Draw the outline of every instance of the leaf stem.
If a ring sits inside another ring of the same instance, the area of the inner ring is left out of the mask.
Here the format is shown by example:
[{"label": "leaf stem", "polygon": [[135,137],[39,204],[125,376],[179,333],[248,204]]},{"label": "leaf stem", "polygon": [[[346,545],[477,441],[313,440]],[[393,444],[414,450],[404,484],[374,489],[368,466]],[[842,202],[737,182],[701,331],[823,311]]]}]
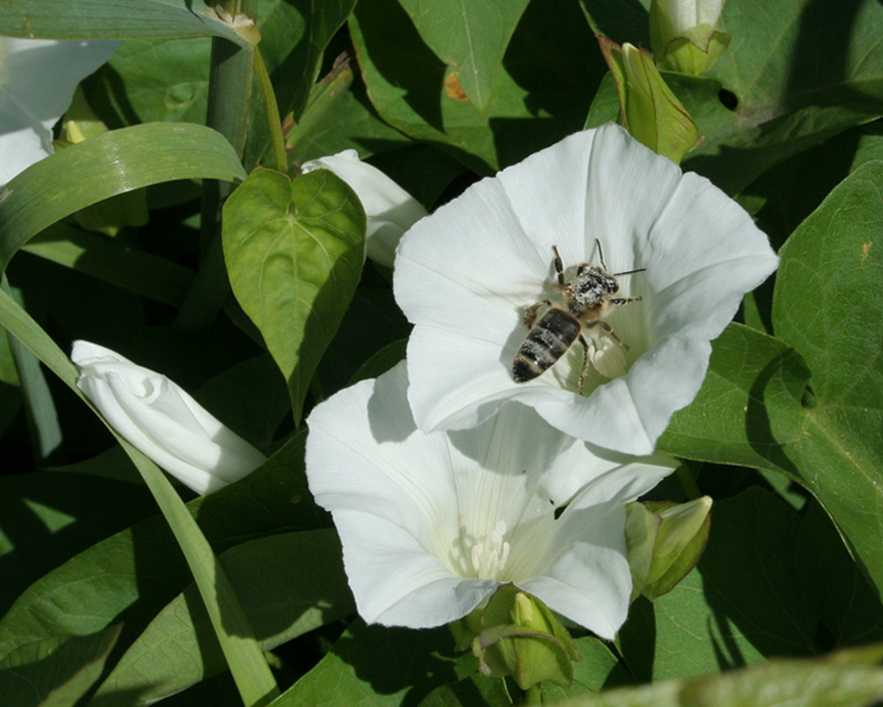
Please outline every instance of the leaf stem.
[{"label": "leaf stem", "polygon": [[287,174],[288,160],[277,101],[270,77],[260,51],[259,47],[255,47],[255,62],[254,67],[257,81],[264,99],[277,170]]},{"label": "leaf stem", "polygon": [[688,500],[694,500],[700,498],[702,494],[697,485],[689,468],[682,460],[676,471],[676,474],[684,490]]}]

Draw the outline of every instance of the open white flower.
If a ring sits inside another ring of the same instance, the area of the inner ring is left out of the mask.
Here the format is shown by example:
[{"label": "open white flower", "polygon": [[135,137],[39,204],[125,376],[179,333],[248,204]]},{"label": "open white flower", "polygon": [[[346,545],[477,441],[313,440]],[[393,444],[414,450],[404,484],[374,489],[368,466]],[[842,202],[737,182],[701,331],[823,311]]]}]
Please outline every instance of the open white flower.
[{"label": "open white flower", "polygon": [[[402,239],[397,255],[394,285],[396,300],[415,327],[408,342],[409,399],[417,424],[424,430],[470,428],[487,419],[509,400],[530,405],[555,428],[597,445],[631,454],[649,454],[675,411],[693,401],[707,370],[711,344],[735,314],[744,293],[758,286],[779,263],[766,238],[743,209],[704,178],[682,170],[634,140],[618,126],[610,125],[576,134],[475,185],[411,229]],[[583,348],[578,342],[541,376],[518,384],[512,374],[513,361],[529,330],[522,320],[528,307],[545,298],[562,303],[553,262],[553,245],[560,250],[568,282],[581,262],[599,266],[602,253],[609,273],[640,272],[619,277],[619,298],[641,297],[643,301],[612,307],[604,320],[630,349],[616,342],[599,325],[586,331],[590,361],[581,395],[578,390]]]},{"label": "open white flower", "polygon": [[625,506],[675,469],[675,461],[661,455],[638,459],[591,447],[550,427],[530,408],[512,403],[486,424],[467,431],[424,433],[417,430],[406,398],[407,370],[403,362],[379,379],[359,382],[316,407],[308,420],[306,463],[309,486],[319,504],[331,511],[343,545],[345,569],[361,615],[367,622],[418,628],[433,627],[464,617],[504,583],[513,583],[559,613],[610,640],[626,618],[632,581],[626,555]]},{"label": "open white flower", "polygon": [[121,41],[65,41],[13,38],[0,36],[0,186],[4,185],[20,172],[53,152],[51,129],[70,104],[77,86],[81,80],[99,68],[122,45]]},{"label": "open white flower", "polygon": [[85,341],[75,341],[71,357],[80,370],[79,387],[120,435],[180,481],[199,494],[214,491],[242,478],[266,461],[266,457],[210,414],[186,392],[165,376],[136,364],[110,349]]},{"label": "open white flower", "polygon": [[307,173],[316,169],[328,169],[345,182],[355,191],[363,205],[367,218],[367,256],[379,264],[392,268],[396,248],[402,235],[415,223],[428,214],[426,209],[404,189],[378,169],[360,160],[355,149],[348,149],[337,154],[305,162],[301,171]]}]

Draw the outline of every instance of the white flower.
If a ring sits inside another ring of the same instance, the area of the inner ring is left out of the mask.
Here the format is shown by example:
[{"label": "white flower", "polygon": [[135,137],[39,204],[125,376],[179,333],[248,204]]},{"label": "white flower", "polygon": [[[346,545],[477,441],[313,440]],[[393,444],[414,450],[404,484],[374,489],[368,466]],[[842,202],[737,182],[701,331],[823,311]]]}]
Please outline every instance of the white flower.
[{"label": "white flower", "polygon": [[349,149],[332,156],[328,156],[306,162],[302,167],[302,172],[306,173],[318,169],[328,169],[345,182],[356,192],[364,208],[367,218],[367,256],[378,263],[392,269],[395,251],[402,234],[427,214],[426,209],[406,191],[377,168],[360,160],[356,150]]},{"label": "white flower", "polygon": [[406,399],[407,371],[404,362],[380,378],[361,382],[315,407],[308,421],[306,464],[309,486],[318,503],[331,512],[343,544],[344,564],[360,615],[368,622],[420,628],[437,626],[464,617],[504,583],[513,583],[558,612],[610,640],[626,618],[632,577],[626,557],[625,504],[647,491],[676,467],[675,461],[661,455],[639,459],[593,448],[548,426],[531,409],[517,404],[508,405],[484,425],[465,431],[422,433],[416,427]]},{"label": "white flower", "polygon": [[[396,300],[414,326],[408,345],[409,399],[417,424],[424,430],[470,428],[487,419],[509,400],[534,407],[545,420],[564,432],[606,448],[633,454],[649,454],[675,411],[691,403],[703,382],[713,340],[734,316],[744,293],[758,286],[777,267],[778,259],[747,213],[704,178],[688,173],[644,147],[615,125],[576,134],[469,188],[465,193],[413,227],[402,239],[397,255],[394,284]],[[527,307],[547,297],[561,304],[553,262],[553,246],[558,246],[569,282],[579,263],[601,264],[600,242],[608,272],[643,271],[618,277],[621,298],[642,297],[642,301],[612,307],[604,320],[630,348],[620,345],[599,327],[586,330],[590,363],[581,395],[578,390],[583,348],[578,342],[545,373],[526,383],[514,382],[512,363],[529,330],[522,321]]]},{"label": "white flower", "polygon": [[0,186],[4,185],[20,172],[52,153],[52,128],[68,107],[79,82],[106,62],[122,43],[118,41],[65,41],[9,38],[0,36]]},{"label": "white flower", "polygon": [[668,21],[671,36],[682,36],[692,29],[704,25],[712,28],[716,27],[725,0],[653,0],[653,4],[659,5]]},{"label": "white flower", "polygon": [[183,390],[165,376],[135,364],[114,351],[86,341],[75,341],[71,357],[80,370],[79,387],[120,435],[172,475],[197,493],[204,494],[221,488],[247,475],[266,460],[264,455],[217,420]]}]

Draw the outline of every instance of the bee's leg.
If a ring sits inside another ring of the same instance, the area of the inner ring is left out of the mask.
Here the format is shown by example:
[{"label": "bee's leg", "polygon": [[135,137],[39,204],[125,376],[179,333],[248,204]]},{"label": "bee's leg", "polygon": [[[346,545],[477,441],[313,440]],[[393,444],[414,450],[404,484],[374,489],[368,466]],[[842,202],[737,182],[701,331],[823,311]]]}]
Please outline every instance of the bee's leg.
[{"label": "bee's leg", "polygon": [[555,253],[554,264],[555,269],[557,274],[558,283],[562,287],[566,285],[564,277],[564,273],[563,262],[556,246],[552,246]]},{"label": "bee's leg", "polygon": [[624,342],[608,323],[602,320],[597,320],[584,325],[587,328],[591,328],[598,325],[601,328],[616,342],[622,346],[626,351],[630,350],[629,345]]},{"label": "bee's leg", "polygon": [[588,368],[589,362],[588,356],[589,352],[589,347],[588,343],[582,334],[579,335],[579,341],[583,348],[582,362],[578,384],[578,393],[582,396],[582,392],[584,380]]},{"label": "bee's leg", "polygon": [[617,298],[609,300],[610,304],[619,305],[624,305],[633,302],[641,301],[643,297],[637,296],[639,297],[625,298]]},{"label": "bee's leg", "polygon": [[523,318],[523,322],[528,328],[532,327],[537,317],[537,312],[542,305],[552,306],[552,302],[547,299],[539,301],[532,305],[526,308]]}]

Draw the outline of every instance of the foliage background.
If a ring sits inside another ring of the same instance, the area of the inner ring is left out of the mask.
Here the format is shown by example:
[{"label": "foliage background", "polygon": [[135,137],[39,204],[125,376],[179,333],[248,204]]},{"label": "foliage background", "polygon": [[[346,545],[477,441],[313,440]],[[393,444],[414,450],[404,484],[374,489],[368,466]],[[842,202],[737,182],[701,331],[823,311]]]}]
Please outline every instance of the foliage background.
[{"label": "foliage background", "polygon": [[[67,386],[75,374],[61,356],[78,337],[98,342],[172,378],[272,459],[251,477],[203,499],[178,489],[227,575],[259,645],[272,652],[281,705],[345,704],[400,705],[509,704],[503,685],[481,679],[473,656],[454,653],[449,632],[364,627],[355,617],[329,518],[312,504],[303,475],[303,430],[296,425],[316,402],[358,378],[376,375],[402,357],[409,326],[392,299],[389,272],[371,263],[308,277],[315,257],[294,234],[289,251],[221,258],[216,220],[218,201],[258,165],[274,166],[267,112],[256,86],[248,99],[252,65],[243,42],[199,0],[109,0],[86,3],[22,0],[0,7],[0,35],[127,39],[121,50],[82,86],[89,105],[112,132],[59,153],[21,175],[0,205],[0,258],[9,278],[0,323],[18,337],[0,341],[0,454],[0,689],[16,704],[40,704],[50,689],[92,705],[241,703],[185,557],[136,468]],[[575,633],[583,657],[572,689],[546,688],[549,700],[637,684],[682,681],[626,698],[641,704],[694,704],[745,666],[746,704],[756,703],[762,684],[808,691],[810,701],[862,704],[882,689],[873,651],[829,671],[822,655],[883,640],[883,355],[883,244],[879,244],[883,214],[883,6],[875,0],[728,0],[720,23],[733,37],[730,48],[704,78],[664,75],[699,127],[702,142],[681,162],[736,198],[755,218],[783,259],[778,274],[747,299],[738,319],[715,343],[710,372],[696,403],[676,415],[658,447],[685,459],[701,491],[715,497],[711,538],[700,564],[674,591],[652,602],[637,600],[615,646]],[[286,126],[291,165],[353,147],[432,210],[474,182],[580,129],[617,119],[616,93],[593,34],[649,46],[648,2],[597,0],[352,1],[264,0],[256,4],[261,48]],[[320,196],[351,214],[348,224],[332,223],[321,208],[304,232],[349,252],[358,245],[359,209],[353,193],[338,180],[302,177],[292,182],[292,201]],[[297,274],[272,285],[312,291],[307,308],[247,304],[236,285],[262,258],[291,258]],[[144,190],[150,221],[109,236],[86,230],[72,215],[82,208],[136,187]],[[229,201],[224,228],[241,218],[273,219]],[[653,495],[680,502],[685,493],[673,479]],[[808,664],[766,662],[778,658],[809,658],[818,683],[807,684]],[[258,190],[289,189],[263,170]],[[731,691],[715,704],[741,704]]]}]

